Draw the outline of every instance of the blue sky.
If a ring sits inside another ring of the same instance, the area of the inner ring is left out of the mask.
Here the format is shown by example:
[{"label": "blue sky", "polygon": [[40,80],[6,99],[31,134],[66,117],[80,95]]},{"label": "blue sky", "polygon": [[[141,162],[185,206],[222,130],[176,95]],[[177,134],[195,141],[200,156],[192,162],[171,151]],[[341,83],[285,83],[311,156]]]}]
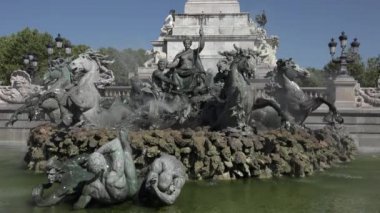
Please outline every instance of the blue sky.
[{"label": "blue sky", "polygon": [[[86,44],[94,48],[105,47],[114,47],[120,49],[129,48],[150,48],[150,42],[158,37],[160,27],[169,10],[173,8],[182,14],[186,0],[113,0],[109,1],[99,0],[0,0],[0,36],[8,35],[27,27],[35,28],[43,32],[48,32],[55,36],[58,32],[76,44]],[[266,27],[270,35],[280,36],[280,46],[278,52],[278,58],[285,58],[292,57],[302,66],[310,66],[320,68],[330,60],[327,45],[331,37],[337,38],[343,29],[349,37],[349,43],[354,37],[358,37],[360,44],[360,52],[364,59],[380,55],[380,44],[376,38],[380,38],[380,29],[379,25],[380,17],[380,0],[240,0],[241,10],[255,15],[264,9],[268,17],[268,23]]]}]

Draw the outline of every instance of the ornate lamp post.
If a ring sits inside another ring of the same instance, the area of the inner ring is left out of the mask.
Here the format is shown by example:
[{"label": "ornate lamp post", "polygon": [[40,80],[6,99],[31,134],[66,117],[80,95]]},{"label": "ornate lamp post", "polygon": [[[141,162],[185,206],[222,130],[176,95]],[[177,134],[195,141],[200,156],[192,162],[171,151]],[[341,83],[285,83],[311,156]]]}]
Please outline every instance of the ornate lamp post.
[{"label": "ornate lamp post", "polygon": [[[338,58],[334,58],[334,56],[336,52],[337,42],[336,43],[333,37],[328,44],[333,63],[340,64],[340,69],[338,75],[339,76],[347,76],[348,74],[347,66],[350,62],[351,63],[355,61],[353,59],[348,57],[346,48],[347,46],[347,37],[343,31],[342,33],[339,37],[341,52],[340,56]],[[358,53],[359,48],[360,44],[357,40],[357,38],[355,38],[353,42],[351,44],[352,52],[356,54]]]},{"label": "ornate lamp post", "polygon": [[[357,81],[353,77],[348,74],[347,65],[355,61],[352,56],[348,54],[347,47],[347,37],[343,31],[339,38],[341,50],[341,55],[337,58],[333,58],[336,52],[337,42],[332,38],[328,45],[333,62],[340,65],[339,71],[334,81],[333,86],[335,93],[331,94],[332,95],[331,100],[335,102],[335,106],[339,108],[350,108],[355,107],[355,86],[357,85]],[[360,44],[356,38],[351,44],[351,52],[357,55]]]},{"label": "ornate lamp post", "polygon": [[48,58],[48,65],[50,68],[51,64],[51,57],[54,52],[53,45],[49,43],[46,47],[47,48]]},{"label": "ornate lamp post", "polygon": [[[59,33],[55,39],[55,45],[51,44],[49,44],[46,46],[48,54],[49,68],[51,65],[51,56],[55,53],[53,52],[57,51],[59,57],[61,57],[61,50],[64,49],[64,52],[66,56],[70,56],[72,53],[72,47],[70,43],[68,42],[64,43],[64,39],[62,38],[60,34]],[[54,45],[56,49],[55,51],[54,49]]]},{"label": "ornate lamp post", "polygon": [[60,34],[59,32],[58,35],[55,39],[57,49],[58,48],[59,49],[63,47],[63,39]]},{"label": "ornate lamp post", "polygon": [[68,42],[64,45],[65,49],[65,54],[69,56],[70,55],[72,54],[72,47],[70,43],[71,42]]},{"label": "ornate lamp post", "polygon": [[35,72],[38,68],[38,61],[36,56],[32,53],[29,53],[23,57],[23,62],[25,66],[25,69],[31,77],[33,79]]}]

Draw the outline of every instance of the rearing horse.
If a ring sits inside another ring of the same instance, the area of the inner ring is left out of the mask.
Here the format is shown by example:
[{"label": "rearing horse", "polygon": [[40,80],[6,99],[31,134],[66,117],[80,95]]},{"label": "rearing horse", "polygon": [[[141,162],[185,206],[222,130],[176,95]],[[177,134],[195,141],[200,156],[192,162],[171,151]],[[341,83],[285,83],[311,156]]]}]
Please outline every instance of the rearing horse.
[{"label": "rearing horse", "polygon": [[323,98],[319,97],[311,98],[303,92],[303,91],[294,81],[295,78],[302,78],[310,76],[309,72],[301,68],[291,59],[285,60],[279,59],[277,62],[277,68],[269,74],[273,76],[271,76],[271,82],[267,85],[268,93],[273,96],[276,101],[280,104],[282,110],[284,110],[293,120],[297,124],[302,125],[308,116],[322,104],[326,104],[329,109],[329,116],[324,117],[330,123],[335,123],[333,122],[343,123],[344,120],[338,112],[335,106]]},{"label": "rearing horse", "polygon": [[288,120],[285,114],[281,110],[279,106],[275,101],[262,98],[256,98],[253,91],[253,87],[249,82],[250,78],[253,78],[256,64],[257,53],[252,50],[248,50],[240,49],[235,47],[238,51],[233,55],[233,59],[230,65],[230,68],[224,78],[224,85],[220,97],[223,101],[223,103],[215,103],[213,109],[211,106],[211,113],[208,109],[204,115],[211,117],[210,122],[215,129],[223,129],[229,127],[236,127],[240,128],[248,125],[252,119],[251,115],[252,111],[269,106],[273,108],[278,114],[280,116],[283,123]]},{"label": "rearing horse", "polygon": [[112,61],[106,61],[104,57],[97,53],[92,51],[88,51],[85,53],[81,54],[69,64],[72,74],[72,86],[68,90],[66,94],[67,98],[62,100],[61,110],[67,117],[70,121],[70,115],[75,123],[80,121],[83,122],[87,122],[91,124],[100,124],[104,122],[103,118],[99,114],[102,110],[99,104],[101,100],[101,96],[97,88],[101,84],[111,83],[114,79],[112,71],[107,69],[105,65],[114,62]]}]

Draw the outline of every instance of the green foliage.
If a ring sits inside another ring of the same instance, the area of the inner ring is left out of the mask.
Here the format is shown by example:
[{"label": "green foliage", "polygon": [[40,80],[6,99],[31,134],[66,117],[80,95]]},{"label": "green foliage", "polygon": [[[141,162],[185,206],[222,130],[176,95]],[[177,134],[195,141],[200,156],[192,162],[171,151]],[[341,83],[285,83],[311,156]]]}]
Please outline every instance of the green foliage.
[{"label": "green foliage", "polygon": [[[35,29],[26,28],[18,32],[13,34],[9,36],[0,37],[0,80],[9,83],[9,78],[11,73],[15,70],[19,69],[23,69],[26,67],[23,63],[23,56],[29,53],[32,53],[37,56],[38,60],[38,68],[36,72],[36,77],[37,79],[43,75],[47,71],[48,65],[48,56],[46,48],[47,43],[54,44],[53,36],[48,33],[42,33]],[[77,46],[73,45],[73,50],[74,56],[89,48],[84,45],[79,45]],[[52,57],[57,57],[58,55],[57,50]]]},{"label": "green foliage", "polygon": [[309,67],[310,68],[307,68],[308,72],[309,70],[310,76],[309,78],[301,79],[296,79],[296,83],[301,87],[322,87],[327,85],[327,78],[326,73],[321,70],[314,68]]},{"label": "green foliage", "polygon": [[[348,54],[349,58],[353,59],[353,62],[348,64],[347,69],[350,75],[359,82],[362,87],[373,87],[377,86],[377,81],[379,77],[380,71],[380,55],[376,57],[369,58],[365,64],[360,56],[360,55],[352,53],[349,49]],[[314,68],[307,68],[311,75],[310,79],[299,79],[295,81],[302,87],[318,87],[327,86],[330,79],[335,78],[339,71],[340,65],[331,61],[324,66],[322,70]]]},{"label": "green foliage", "polygon": [[[10,75],[14,70],[21,69],[25,69],[25,65],[23,63],[23,58],[25,54],[32,53],[38,57],[38,68],[34,79],[37,83],[39,80],[48,69],[48,55],[46,47],[47,44],[55,44],[53,36],[48,33],[42,33],[35,29],[26,28],[12,35],[0,37],[0,80],[8,84]],[[149,59],[145,54],[145,50],[141,49],[135,50],[131,49],[127,49],[120,51],[113,48],[104,48],[100,51],[115,59],[115,63],[110,68],[114,71],[117,85],[126,85],[128,82],[128,75],[137,72],[138,66],[142,66],[145,61]],[[90,47],[81,44],[79,45],[72,45],[72,50],[73,58],[84,52]],[[54,53],[50,58],[55,58],[60,56],[64,56],[64,49],[58,50],[54,47]],[[64,42],[71,42],[64,38]]]},{"label": "green foliage", "polygon": [[[364,63],[360,56],[361,55],[357,55],[355,56],[354,57],[354,61],[347,66],[348,71],[351,76],[359,82],[362,87],[374,87],[376,86],[380,71],[380,56],[367,59],[367,63]],[[336,76],[340,68],[340,65],[330,61],[323,69],[327,76]]]},{"label": "green foliage", "polygon": [[367,61],[366,70],[363,74],[361,85],[361,86],[366,87],[373,87],[377,86],[377,81],[379,77],[380,71],[380,56],[376,56],[378,57],[373,57],[368,59]]},{"label": "green foliage", "polygon": [[114,64],[111,65],[110,68],[114,73],[117,86],[118,85],[128,85],[128,80],[130,75],[134,75],[137,71],[138,67],[144,65],[142,64],[150,58],[145,53],[146,51],[142,49],[138,49],[136,50],[128,48],[120,51],[114,48],[103,48],[99,51],[109,56],[115,60]]}]

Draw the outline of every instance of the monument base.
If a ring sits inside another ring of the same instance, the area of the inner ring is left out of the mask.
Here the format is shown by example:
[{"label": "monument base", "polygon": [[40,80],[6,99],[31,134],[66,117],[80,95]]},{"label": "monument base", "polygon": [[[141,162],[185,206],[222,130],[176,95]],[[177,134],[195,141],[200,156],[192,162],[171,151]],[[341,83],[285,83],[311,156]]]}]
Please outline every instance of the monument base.
[{"label": "monument base", "polygon": [[236,0],[188,0],[185,5],[185,13],[190,14],[212,13],[225,13],[223,14],[230,13],[240,13],[240,6],[238,1]]},{"label": "monument base", "polygon": [[338,76],[334,82],[335,86],[335,105],[338,109],[341,108],[350,108],[355,107],[355,87],[357,83],[357,81],[352,77],[348,75],[344,75],[342,76]]}]

